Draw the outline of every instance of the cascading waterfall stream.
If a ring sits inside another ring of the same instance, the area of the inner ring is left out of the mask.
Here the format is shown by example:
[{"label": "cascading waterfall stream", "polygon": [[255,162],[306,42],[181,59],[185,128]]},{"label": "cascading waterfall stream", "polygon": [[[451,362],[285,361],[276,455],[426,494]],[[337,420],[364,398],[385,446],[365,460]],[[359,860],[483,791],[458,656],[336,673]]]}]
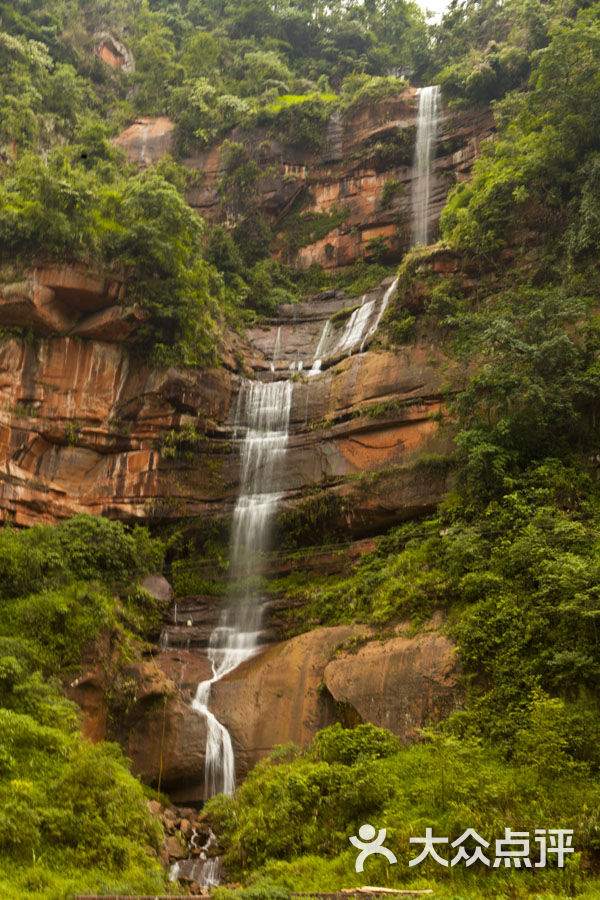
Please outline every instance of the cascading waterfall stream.
[{"label": "cascading waterfall stream", "polygon": [[414,170],[415,174],[412,191],[412,207],[413,219],[412,230],[414,246],[427,245],[430,197],[430,183],[432,155],[436,140],[439,119],[440,91],[438,84],[418,89],[419,100],[414,163]]},{"label": "cascading waterfall stream", "polygon": [[308,374],[311,376],[317,374],[321,371],[322,360],[329,335],[332,327],[330,318],[326,320],[326,321],[314,354],[312,366]]},{"label": "cascading waterfall stream", "polygon": [[257,650],[262,618],[262,599],[250,583],[258,557],[268,549],[271,523],[280,495],[277,484],[287,443],[293,386],[289,380],[268,383],[244,381],[241,385],[236,413],[235,434],[245,433],[241,441],[241,491],[234,509],[230,547],[232,584],[235,588],[210,638],[208,654],[212,667],[212,678],[199,684],[192,705],[194,710],[205,717],[207,729],[205,764],[205,798],[221,792],[231,794],[235,786],[234,751],[229,733],[209,709],[211,686],[252,656]]},{"label": "cascading waterfall stream", "polygon": [[[241,489],[233,514],[230,554],[231,588],[230,597],[209,640],[208,656],[212,667],[212,677],[198,685],[191,707],[206,720],[207,735],[205,759],[205,798],[220,792],[231,794],[235,787],[235,758],[230,734],[210,709],[211,687],[218,681],[256,653],[261,629],[263,605],[262,598],[251,582],[257,560],[269,547],[270,528],[281,493],[281,464],[287,447],[293,384],[291,380],[271,382],[242,381],[235,416],[235,435],[241,443]],[[414,168],[415,174],[412,197],[413,215],[413,245],[427,244],[430,195],[431,161],[437,135],[440,102],[438,85],[419,89],[419,104]],[[332,320],[325,322],[315,350],[309,375],[318,375],[325,359],[335,357],[342,353],[364,352],[367,343],[377,329],[398,283],[396,277],[381,297],[367,301],[365,296],[351,315],[339,335],[335,335]],[[195,864],[198,868],[195,877],[206,886],[218,883],[220,862],[205,855]],[[277,329],[270,371],[275,371],[281,352],[281,329]],[[291,373],[302,371],[303,363],[298,359],[289,366]]]},{"label": "cascading waterfall stream", "polygon": [[281,328],[278,326],[274,347],[272,361],[270,366],[271,372],[275,372],[276,364],[279,358],[281,350]]}]

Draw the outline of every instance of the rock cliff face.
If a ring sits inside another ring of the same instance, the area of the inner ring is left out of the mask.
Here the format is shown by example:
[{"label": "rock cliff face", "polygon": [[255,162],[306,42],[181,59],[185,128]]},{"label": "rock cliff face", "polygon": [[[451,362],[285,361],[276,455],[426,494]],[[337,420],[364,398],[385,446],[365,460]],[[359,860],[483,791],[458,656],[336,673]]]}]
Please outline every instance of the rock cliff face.
[{"label": "rock cliff face", "polygon": [[[152,370],[130,341],[145,313],[128,302],[126,277],[109,279],[71,266],[41,266],[4,281],[0,294],[0,358],[0,518],[21,525],[51,522],[82,511],[135,521],[202,519],[229,523],[240,485],[239,447],[234,426],[241,381],[251,373],[262,379],[293,378],[290,432],[285,459],[278,525],[289,529],[312,503],[347,540],[364,539],[348,548],[348,555],[371,548],[367,538],[406,518],[433,509],[451,484],[448,468],[438,463],[452,442],[438,424],[447,386],[459,386],[463,373],[443,355],[435,335],[419,325],[415,337],[398,345],[388,333],[387,309],[421,312],[420,282],[461,277],[449,252],[434,249],[421,262],[422,280],[408,290],[386,281],[362,298],[331,290],[300,304],[280,308],[277,318],[238,336],[228,335],[222,348],[223,365],[212,370]],[[277,743],[308,743],[317,730],[334,721],[372,721],[411,741],[422,724],[446,716],[459,701],[458,664],[451,644],[437,629],[411,638],[401,628],[383,644],[355,625],[323,628],[282,641],[275,600],[265,622],[268,643],[260,654],[213,687],[212,707],[233,736],[239,778]],[[346,265],[365,255],[371,238],[381,236],[399,260],[409,241],[411,165],[416,105],[414,90],[329,122],[320,155],[288,150],[262,132],[252,136],[268,171],[261,185],[261,205],[280,234],[279,255],[289,257],[284,218],[295,209],[318,213],[344,207],[345,220],[316,242],[296,247],[295,262],[304,267],[316,261],[327,268]],[[176,801],[200,801],[203,795],[205,722],[189,708],[190,694],[210,672],[203,651],[218,612],[207,598],[187,598],[183,608],[188,624],[171,627],[172,647],[128,672],[135,696],[115,729],[137,772],[150,782],[159,776]],[[490,134],[493,122],[488,112],[444,114],[439,136],[430,214],[433,231],[450,183],[467,177],[481,140]],[[118,140],[130,159],[143,167],[171,150],[174,130],[167,119],[148,119],[133,124]],[[70,690],[85,712],[87,733],[96,740],[107,732],[106,671],[91,660]],[[186,162],[204,175],[187,199],[206,217],[220,222],[226,214],[218,202],[219,148],[214,148]],[[313,566],[331,566],[332,557],[312,551]],[[349,639],[358,640],[358,653],[343,648]]]},{"label": "rock cliff face", "polygon": [[[45,318],[62,316],[62,335],[37,330],[32,339],[6,335],[0,343],[0,511],[20,526],[52,521],[83,511],[131,520],[207,515],[227,520],[239,489],[238,459],[232,439],[235,404],[242,376],[233,369],[152,371],[133,351],[117,329],[104,339],[82,337],[81,332],[110,305],[112,287],[90,278],[83,284],[78,272],[63,267],[46,273],[43,285],[34,274],[19,287],[21,297],[34,299],[20,307],[20,323],[34,331],[40,328],[34,300],[45,297]],[[294,382],[289,448],[286,457],[284,510],[302,503],[308,492],[319,488],[344,501],[347,528],[354,533],[378,532],[383,526],[436,505],[448,484],[443,472],[430,471],[428,482],[411,467],[419,454],[445,448],[432,415],[440,409],[443,385],[454,369],[429,339],[392,350],[353,347],[336,351],[349,317],[330,325],[330,354],[319,373]],[[246,344],[236,343],[248,366],[265,378],[289,376],[289,366],[304,362],[304,374],[311,367],[327,318],[357,305],[360,299],[337,294],[282,310],[278,322],[249,331]],[[184,425],[196,430],[193,450],[166,454],[167,443]],[[16,324],[12,288],[0,300],[0,324]],[[367,484],[357,476],[379,472],[379,481]],[[377,308],[388,285],[384,284],[372,296]],[[276,340],[280,349],[270,372]]]},{"label": "rock cliff face", "polygon": [[[409,88],[402,95],[366,105],[343,116],[335,112],[324,130],[322,149],[317,153],[291,148],[274,139],[266,127],[246,134],[237,128],[227,135],[229,140],[245,142],[265,173],[257,187],[261,207],[282,239],[278,256],[306,267],[316,262],[329,269],[347,265],[369,254],[369,242],[375,238],[383,238],[392,254],[400,255],[410,245],[411,187],[414,176],[413,155],[418,100],[414,88]],[[430,233],[434,234],[448,190],[454,183],[467,179],[481,143],[493,133],[494,123],[489,108],[463,111],[444,110],[440,122],[433,172],[429,213]],[[206,219],[221,222],[230,221],[235,212],[222,207],[216,188],[223,161],[220,147],[216,146],[186,159],[185,164],[200,174],[200,184],[188,190],[188,201]],[[135,122],[116,140],[132,162],[143,165],[173,150],[171,122],[165,118]],[[286,217],[292,211],[323,213],[337,207],[347,212],[344,221],[319,240],[291,250],[285,245]],[[394,189],[383,192],[386,183]]]}]

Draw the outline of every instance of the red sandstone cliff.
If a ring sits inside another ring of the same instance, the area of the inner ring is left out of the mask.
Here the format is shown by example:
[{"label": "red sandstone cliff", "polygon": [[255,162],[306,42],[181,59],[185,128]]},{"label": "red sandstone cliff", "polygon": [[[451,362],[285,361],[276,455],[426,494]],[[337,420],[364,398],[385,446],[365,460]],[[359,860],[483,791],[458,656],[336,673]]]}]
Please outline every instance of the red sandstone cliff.
[{"label": "red sandstone cliff", "polygon": [[[361,302],[379,304],[389,282],[361,299],[330,291],[279,312],[277,320],[225,339],[220,368],[153,371],[129,342],[145,313],[128,303],[126,279],[107,279],[69,265],[45,265],[0,286],[0,328],[13,326],[27,331],[0,337],[0,517],[20,525],[49,522],[83,511],[131,520],[229,518],[239,489],[239,462],[231,441],[235,405],[241,378],[238,362],[266,378],[286,376],[303,361],[303,371],[295,373],[281,515],[293,515],[311,497],[335,499],[339,528],[350,537],[379,533],[393,523],[435,507],[450,485],[448,469],[418,463],[424,453],[445,453],[452,438],[437,425],[447,387],[458,387],[464,375],[442,352],[434,333],[419,325],[415,338],[399,345],[389,339],[385,320],[361,353],[358,346],[336,351],[353,306]],[[281,642],[272,610],[267,616],[271,648],[215,686],[213,702],[217,715],[232,732],[240,776],[275,744],[293,740],[302,744],[340,715],[375,721],[410,741],[422,724],[446,715],[458,701],[458,668],[452,645],[437,631],[410,639],[401,629],[384,644],[368,642],[357,654],[333,654],[338,644],[358,633],[354,626],[321,629]],[[380,234],[400,259],[408,238],[401,226],[410,213],[410,139],[390,163],[382,160],[381,142],[414,132],[415,96],[409,92],[359,112],[346,122],[331,122],[324,152],[318,157],[289,152],[271,140],[263,151],[279,174],[264,181],[263,207],[275,225],[301,194],[307,210],[326,211],[336,204],[348,207],[347,220],[316,243],[301,248],[296,263],[339,267],[364,255],[369,239]],[[161,751],[165,762],[162,784],[181,800],[201,799],[205,740],[203,718],[191,714],[185,695],[208,674],[203,656],[185,648],[184,634],[178,651],[158,656],[158,666],[142,663],[131,668],[136,698],[117,732],[138,773],[150,781],[157,777]],[[435,223],[451,181],[467,177],[479,145],[493,127],[488,112],[445,114],[441,131],[431,214]],[[170,150],[172,123],[161,118],[136,123],[118,139],[130,158],[144,166]],[[101,672],[92,662],[71,690],[86,712],[88,734],[96,739],[106,733],[108,711]],[[438,248],[425,257],[411,291],[391,298],[391,304],[418,315],[422,309],[422,285],[432,278],[462,278],[452,254]],[[215,188],[220,152],[215,148],[187,162],[206,174],[201,188],[190,191],[189,200],[206,218],[222,219]],[[216,612],[197,598],[185,607],[200,647],[205,642]],[[331,320],[330,352],[319,373],[308,376],[326,321]],[[388,208],[382,204],[383,185],[392,178],[401,185]],[[182,429],[194,436],[192,449],[176,449]]]}]

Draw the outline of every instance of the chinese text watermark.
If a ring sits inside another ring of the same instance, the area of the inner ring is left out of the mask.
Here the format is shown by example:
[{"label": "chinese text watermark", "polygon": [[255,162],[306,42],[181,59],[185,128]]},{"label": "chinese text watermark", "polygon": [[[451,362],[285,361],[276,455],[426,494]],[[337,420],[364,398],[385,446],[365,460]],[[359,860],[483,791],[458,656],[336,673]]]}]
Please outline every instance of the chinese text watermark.
[{"label": "chinese text watermark", "polygon": [[[478,862],[488,867],[497,868],[502,866],[528,869],[545,867],[552,859],[559,868],[564,867],[566,854],[573,853],[573,829],[536,829],[533,835],[525,831],[514,831],[509,828],[504,828],[504,837],[496,839],[493,843],[480,836],[474,829],[470,828],[452,842],[446,837],[433,836],[433,828],[427,827],[424,837],[409,837],[410,844],[423,845],[421,851],[407,863],[410,867],[417,866],[429,857],[443,867],[453,867],[462,863],[466,868]],[[398,861],[393,851],[383,845],[387,834],[386,828],[377,830],[367,823],[360,826],[358,836],[348,838],[353,846],[360,850],[355,865],[356,872],[363,872],[365,860],[372,854],[383,855],[391,865]]]}]

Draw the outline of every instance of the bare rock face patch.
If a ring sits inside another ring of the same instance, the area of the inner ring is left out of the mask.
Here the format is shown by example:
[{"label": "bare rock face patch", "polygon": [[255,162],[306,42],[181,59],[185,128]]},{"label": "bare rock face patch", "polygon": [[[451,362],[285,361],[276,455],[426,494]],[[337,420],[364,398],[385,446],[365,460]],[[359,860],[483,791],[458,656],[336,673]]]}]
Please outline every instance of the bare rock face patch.
[{"label": "bare rock face patch", "polygon": [[324,683],[336,701],[349,704],[354,708],[362,720],[390,730],[406,743],[417,738],[417,729],[445,718],[459,705],[461,693],[459,683],[460,669],[455,646],[447,637],[438,632],[428,632],[414,637],[398,636],[385,641],[373,641],[360,648],[355,654],[344,653],[327,664],[323,675]]},{"label": "bare rock face patch", "polygon": [[[343,718],[349,725],[367,721],[392,731],[406,744],[418,739],[418,729],[444,718],[461,703],[460,670],[455,645],[438,630],[409,636],[404,633],[383,642],[374,638],[367,626],[345,625],[318,629],[270,646],[213,686],[210,708],[230,732],[234,747],[238,782],[277,745],[291,742],[306,748],[319,730]],[[178,691],[150,705],[141,697],[131,716],[132,726],[125,746],[136,773],[155,785],[160,771],[162,746],[162,785],[177,803],[198,803],[204,799],[204,753],[206,737],[204,719],[193,712]],[[357,653],[342,649],[358,639]],[[194,677],[201,680],[202,673],[194,670]]]}]

